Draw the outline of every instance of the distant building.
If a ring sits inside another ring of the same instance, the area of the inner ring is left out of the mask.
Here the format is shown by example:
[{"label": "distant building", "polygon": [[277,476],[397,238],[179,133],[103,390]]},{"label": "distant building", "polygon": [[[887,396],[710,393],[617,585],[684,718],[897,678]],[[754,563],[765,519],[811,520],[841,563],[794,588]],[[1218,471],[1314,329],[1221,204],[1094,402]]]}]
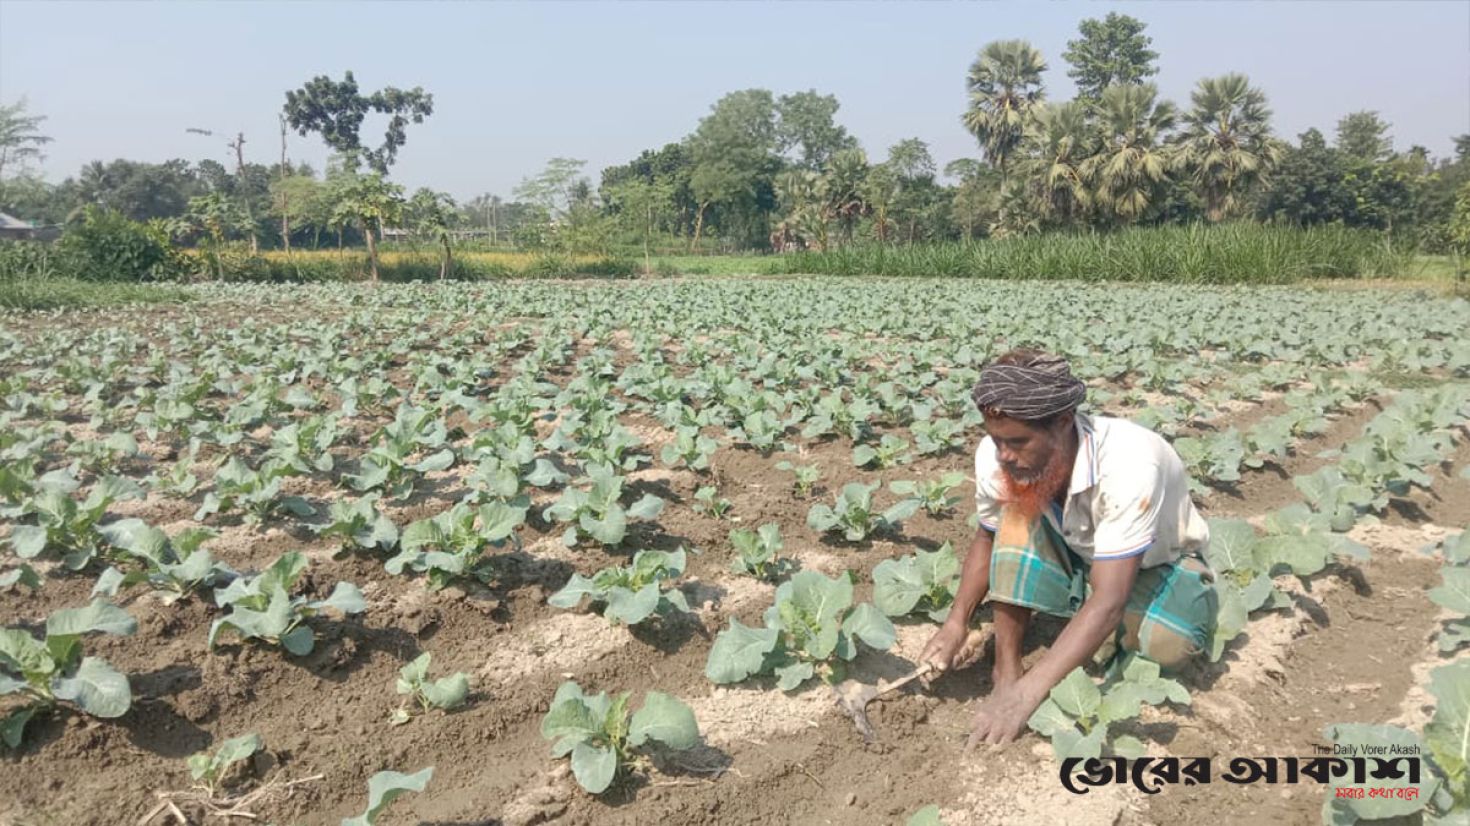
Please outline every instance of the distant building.
[{"label": "distant building", "polygon": [[50,241],[60,236],[60,227],[43,226],[24,221],[8,214],[0,213],[0,240],[31,240]]}]

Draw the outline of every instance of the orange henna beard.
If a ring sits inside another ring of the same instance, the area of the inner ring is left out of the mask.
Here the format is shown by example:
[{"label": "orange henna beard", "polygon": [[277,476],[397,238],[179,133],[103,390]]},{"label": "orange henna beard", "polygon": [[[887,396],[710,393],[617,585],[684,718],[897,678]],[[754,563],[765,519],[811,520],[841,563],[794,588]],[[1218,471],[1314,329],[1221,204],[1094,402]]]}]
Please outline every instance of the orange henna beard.
[{"label": "orange henna beard", "polygon": [[1022,514],[1028,522],[1040,516],[1059,493],[1066,489],[1070,482],[1071,468],[1065,461],[1065,451],[1055,450],[1040,475],[1035,481],[1027,483],[1019,482],[1001,467],[1001,504],[1014,508]]}]

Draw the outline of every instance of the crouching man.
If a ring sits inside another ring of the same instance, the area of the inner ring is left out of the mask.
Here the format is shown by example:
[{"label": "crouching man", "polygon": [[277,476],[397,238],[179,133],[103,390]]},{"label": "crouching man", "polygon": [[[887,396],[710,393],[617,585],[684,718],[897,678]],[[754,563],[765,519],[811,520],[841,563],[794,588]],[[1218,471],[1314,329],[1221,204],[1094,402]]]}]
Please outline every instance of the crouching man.
[{"label": "crouching man", "polygon": [[[1086,389],[1061,357],[1030,350],[1013,350],[983,369],[973,395],[988,430],[976,452],[977,509],[980,525],[966,557],[954,606],[945,623],[927,644],[920,659],[943,671],[951,666],[965,639],[969,617],[987,597],[994,608],[993,693],[979,704],[969,745],[1006,743],[1019,736],[1052,687],[1109,643],[1117,654],[1136,652],[1171,670],[1208,648],[1217,610],[1214,575],[1203,559],[1209,529],[1190,501],[1188,476],[1173,446],[1148,429],[1125,420],[1079,413]],[[1070,619],[1029,672],[1022,667],[1022,638],[1034,610]]]}]

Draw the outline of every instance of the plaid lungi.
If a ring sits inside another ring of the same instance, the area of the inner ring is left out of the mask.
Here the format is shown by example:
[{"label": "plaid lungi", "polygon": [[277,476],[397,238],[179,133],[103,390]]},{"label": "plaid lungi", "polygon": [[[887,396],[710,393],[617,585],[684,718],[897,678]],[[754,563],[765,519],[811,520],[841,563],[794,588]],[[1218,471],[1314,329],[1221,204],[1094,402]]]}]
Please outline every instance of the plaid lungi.
[{"label": "plaid lungi", "polygon": [[[1123,619],[1112,640],[1116,650],[1136,652],[1168,669],[1178,667],[1193,656],[1208,649],[1215,627],[1218,604],[1213,573],[1200,557],[1191,555],[1172,563],[1139,569],[1125,609]],[[1061,617],[1071,617],[1089,594],[1089,562],[1076,554],[1043,516],[1030,521],[1008,508],[1003,508],[992,550],[988,599],[1030,608]]]}]

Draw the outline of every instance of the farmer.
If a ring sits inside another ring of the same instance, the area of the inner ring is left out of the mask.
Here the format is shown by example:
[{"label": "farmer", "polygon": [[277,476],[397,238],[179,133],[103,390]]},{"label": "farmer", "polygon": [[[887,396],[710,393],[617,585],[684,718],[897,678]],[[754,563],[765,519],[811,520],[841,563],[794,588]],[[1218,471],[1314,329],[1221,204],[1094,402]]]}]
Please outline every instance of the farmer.
[{"label": "farmer", "polygon": [[[1188,476],[1172,446],[1150,430],[1127,421],[1077,412],[1086,390],[1061,357],[1031,350],[1012,350],[983,369],[972,395],[988,429],[976,452],[976,501],[980,525],[964,562],[958,594],[946,621],[925,647],[920,659],[941,671],[951,667],[965,639],[968,621],[976,607],[988,597],[994,610],[993,692],[978,707],[969,743],[1006,744],[1025,731],[1029,717],[1058,682],[1111,640],[1115,654],[1135,651],[1167,668],[1177,667],[1209,645],[1217,607],[1213,573],[1201,556],[1209,538],[1208,527],[1190,501]],[[1027,672],[1022,663],[1022,638],[1035,610],[1070,619],[1045,654]]]}]

